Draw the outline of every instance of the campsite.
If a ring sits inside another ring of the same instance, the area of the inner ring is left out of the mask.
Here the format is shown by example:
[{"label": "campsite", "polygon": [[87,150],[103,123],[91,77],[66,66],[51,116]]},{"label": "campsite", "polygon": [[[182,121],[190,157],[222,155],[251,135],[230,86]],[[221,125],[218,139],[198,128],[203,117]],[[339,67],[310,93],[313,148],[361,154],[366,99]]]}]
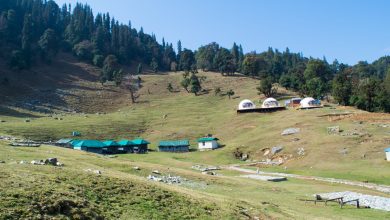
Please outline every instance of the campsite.
[{"label": "campsite", "polygon": [[[257,1],[246,5],[236,2],[193,0],[187,2],[131,1],[105,2],[86,0],[87,4],[71,0],[0,0],[0,219],[251,219],[390,219],[390,57],[384,53],[373,53],[371,44],[349,39],[328,46],[327,42],[344,36],[340,26],[329,23],[339,34],[330,36],[327,28],[316,29],[310,21],[326,24],[310,15],[322,15],[328,6],[338,12],[336,18],[350,18],[346,14],[357,14],[342,7],[320,3],[323,7],[295,3]],[[374,11],[379,25],[389,13],[379,10],[386,4],[370,5],[366,12]],[[318,33],[327,36],[326,40],[311,36]],[[355,24],[356,16],[347,20]],[[341,25],[349,31],[351,26]]]}]

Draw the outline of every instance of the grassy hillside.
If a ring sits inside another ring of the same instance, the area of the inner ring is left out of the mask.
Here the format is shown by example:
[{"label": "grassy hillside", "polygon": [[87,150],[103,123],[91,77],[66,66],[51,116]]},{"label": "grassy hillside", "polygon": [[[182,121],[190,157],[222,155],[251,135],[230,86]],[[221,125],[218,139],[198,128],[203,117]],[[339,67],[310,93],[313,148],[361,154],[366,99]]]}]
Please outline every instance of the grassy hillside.
[{"label": "grassy hillside", "polygon": [[[233,153],[237,148],[248,154],[251,161],[266,159],[262,149],[277,146],[284,146],[283,151],[278,155],[290,158],[281,166],[261,167],[266,171],[277,171],[372,182],[390,185],[388,164],[384,159],[384,150],[390,142],[390,128],[383,125],[390,125],[390,116],[386,114],[371,114],[349,108],[335,106],[318,109],[298,111],[294,109],[266,114],[247,114],[237,115],[235,110],[240,100],[246,98],[254,100],[259,105],[262,98],[257,95],[256,87],[259,83],[255,79],[240,77],[224,77],[215,73],[199,73],[207,77],[204,86],[206,92],[198,97],[187,93],[180,88],[181,73],[172,73],[162,75],[142,75],[143,85],[137,105],[131,105],[126,92],[118,90],[117,96],[112,96],[114,104],[106,109],[92,109],[101,113],[40,114],[4,105],[0,110],[0,120],[4,120],[0,127],[0,133],[38,140],[54,140],[70,136],[71,131],[81,131],[82,138],[111,139],[132,138],[140,136],[152,142],[151,148],[155,150],[159,140],[189,138],[195,150],[197,137],[210,133],[219,138],[223,148],[210,152],[194,152],[183,154],[175,154],[154,152],[144,155],[122,155],[114,159],[106,159],[99,156],[52,147],[44,147],[37,149],[12,149],[3,145],[0,149],[6,152],[4,160],[29,158],[36,154],[44,156],[57,156],[67,164],[72,164],[63,168],[70,172],[96,166],[109,176],[119,178],[107,180],[103,185],[118,181],[145,181],[144,177],[153,169],[174,173],[188,178],[207,183],[206,189],[191,189],[173,186],[167,187],[181,195],[188,194],[192,198],[214,198],[210,201],[218,204],[219,210],[212,218],[219,216],[234,216],[241,212],[236,209],[226,213],[226,204],[233,204],[255,211],[251,214],[286,219],[307,217],[308,218],[326,218],[365,219],[370,217],[378,219],[389,218],[388,213],[372,210],[358,210],[351,208],[341,210],[336,206],[324,207],[317,205],[300,203],[296,198],[307,197],[317,193],[349,190],[373,194],[379,194],[373,191],[349,186],[291,179],[283,183],[271,183],[239,178],[239,173],[231,171],[221,171],[222,176],[215,177],[204,175],[190,168],[195,164],[224,165],[240,163],[246,163],[234,158]],[[215,96],[213,90],[219,86],[224,92],[232,88],[236,94],[233,99],[223,96]],[[355,114],[340,120],[332,121],[322,115],[347,112]],[[301,128],[301,132],[295,135],[281,136],[283,130],[291,127]],[[327,134],[327,127],[338,125],[344,131],[337,135]],[[21,169],[20,173],[29,172],[30,167],[3,165],[9,168],[8,173],[15,173],[14,169]],[[90,97],[99,90],[103,94],[112,86],[98,89],[88,89],[85,97]],[[79,81],[91,88],[100,86],[98,82],[91,80]],[[280,88],[279,100],[295,95]],[[98,105],[105,100],[97,98],[89,102],[92,107]],[[38,176],[44,176],[46,168],[34,168]],[[166,88],[170,81],[177,92],[169,92]],[[297,148],[305,148],[305,155],[300,157],[297,153]],[[137,173],[131,168],[136,165],[142,167],[144,171]],[[204,210],[200,209],[196,213],[200,219]],[[87,182],[88,177],[80,177],[80,182]],[[27,117],[32,122],[24,122]],[[147,213],[139,218],[147,218]],[[157,187],[166,187],[159,183]]]}]

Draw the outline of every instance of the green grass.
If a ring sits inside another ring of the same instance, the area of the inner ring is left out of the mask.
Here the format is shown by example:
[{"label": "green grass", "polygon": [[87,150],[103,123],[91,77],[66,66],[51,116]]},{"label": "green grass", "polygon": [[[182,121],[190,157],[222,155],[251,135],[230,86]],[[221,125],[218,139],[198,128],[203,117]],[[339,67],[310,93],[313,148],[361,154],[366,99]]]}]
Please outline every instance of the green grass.
[{"label": "green grass", "polygon": [[[37,114],[16,109],[10,110],[0,109],[0,119],[7,121],[0,124],[0,133],[39,140],[52,140],[69,137],[72,131],[80,131],[83,139],[116,139],[142,137],[152,142],[151,149],[156,149],[158,141],[185,138],[191,140],[192,148],[196,149],[196,139],[208,133],[214,134],[225,147],[214,151],[204,152],[193,152],[180,154],[153,152],[143,155],[120,155],[115,159],[107,159],[100,156],[50,147],[35,149],[14,149],[3,146],[4,150],[0,155],[0,159],[8,160],[18,155],[19,159],[36,157],[57,156],[67,164],[72,163],[67,172],[89,168],[101,169],[121,181],[143,181],[151,170],[158,169],[164,172],[180,175],[209,185],[205,190],[171,186],[167,188],[179,194],[199,199],[210,198],[219,208],[215,215],[209,218],[233,216],[240,212],[239,206],[252,208],[253,214],[284,219],[298,218],[359,219],[385,219],[390,217],[387,213],[374,210],[357,210],[352,208],[340,209],[336,206],[323,207],[299,202],[296,198],[309,197],[317,193],[349,190],[372,194],[379,194],[373,191],[354,187],[291,179],[284,183],[270,183],[240,178],[236,172],[222,171],[223,176],[213,177],[201,174],[190,167],[195,164],[222,165],[244,163],[233,157],[233,151],[237,148],[250,155],[250,160],[258,160],[265,159],[261,149],[280,145],[284,147],[282,154],[292,155],[292,159],[281,166],[264,168],[265,170],[365,181],[390,185],[388,164],[384,159],[384,141],[388,136],[387,130],[369,122],[361,124],[348,119],[333,122],[329,122],[326,117],[317,117],[325,114],[348,111],[361,112],[351,108],[328,108],[300,111],[292,109],[268,114],[247,114],[237,115],[235,111],[240,100],[246,98],[258,100],[255,88],[259,81],[241,77],[222,77],[218,74],[204,73],[208,78],[203,87],[211,90],[208,94],[197,96],[184,92],[170,93],[166,90],[167,83],[171,82],[175,88],[179,88],[180,74],[172,74],[160,76],[147,75],[141,78],[145,81],[141,92],[139,103],[122,108],[118,111],[100,115],[92,114],[68,114],[60,116],[64,120],[55,120],[47,115]],[[358,128],[370,133],[371,137],[357,137],[328,135],[326,127],[337,125],[346,132]],[[212,89],[219,86],[224,91],[233,88],[239,98],[231,99],[214,95]],[[299,127],[302,131],[297,135],[284,136],[280,135],[284,128]],[[305,157],[298,157],[295,150],[304,146],[306,153]],[[202,208],[193,212],[201,219]],[[344,148],[348,148],[348,154],[343,156],[340,152]],[[131,166],[142,166],[141,171],[135,171]],[[8,167],[10,173],[14,173],[14,167]],[[31,122],[23,122],[27,115]],[[110,178],[104,185],[116,180]],[[153,217],[146,214],[138,218]],[[295,143],[292,138],[300,138]],[[231,209],[225,205],[235,207]]]}]

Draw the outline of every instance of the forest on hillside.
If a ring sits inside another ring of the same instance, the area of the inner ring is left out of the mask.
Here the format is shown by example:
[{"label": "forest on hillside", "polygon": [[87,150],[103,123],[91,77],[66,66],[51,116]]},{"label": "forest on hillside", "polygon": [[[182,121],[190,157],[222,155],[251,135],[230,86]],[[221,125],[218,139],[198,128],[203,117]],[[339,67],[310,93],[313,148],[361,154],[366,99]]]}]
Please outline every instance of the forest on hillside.
[{"label": "forest on hillside", "polygon": [[[227,77],[239,73],[262,80],[260,87],[270,90],[275,82],[300,94],[322,99],[331,95],[335,101],[343,105],[351,105],[367,111],[390,112],[390,57],[385,55],[372,63],[362,61],[352,66],[334,61],[329,63],[325,58],[320,59],[304,57],[301,53],[293,53],[287,48],[283,51],[271,48],[261,53],[251,52],[244,54],[242,46],[236,43],[230,48],[225,48],[214,42],[200,47],[194,51],[182,47],[180,40],[174,47],[172,43],[165,42],[164,38],[159,42],[154,34],[146,34],[141,27],[139,31],[132,27],[130,21],[126,24],[121,23],[108,13],[99,13],[94,15],[90,6],[81,4],[58,6],[53,0],[0,0],[0,58],[6,61],[10,69],[17,71],[30,68],[37,65],[49,65],[59,51],[71,53],[82,61],[90,63],[102,69],[100,78],[102,83],[106,81],[115,81],[119,83],[124,75],[120,66],[137,65],[136,75],[142,73],[144,64],[148,66],[155,72],[164,71],[183,71],[192,73],[191,79],[196,77],[196,69],[219,72]],[[0,86],[6,87],[10,83],[7,77],[0,76]]]}]

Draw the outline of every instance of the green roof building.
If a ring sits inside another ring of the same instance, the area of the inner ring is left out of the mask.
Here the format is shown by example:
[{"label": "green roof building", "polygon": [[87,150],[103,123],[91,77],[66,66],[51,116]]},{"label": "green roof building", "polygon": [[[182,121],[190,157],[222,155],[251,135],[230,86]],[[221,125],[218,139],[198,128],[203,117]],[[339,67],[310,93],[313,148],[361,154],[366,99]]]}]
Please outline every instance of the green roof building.
[{"label": "green roof building", "polygon": [[189,147],[190,145],[188,140],[170,140],[168,141],[160,141],[158,147],[160,152],[187,152],[189,151]]},{"label": "green roof building", "polygon": [[198,148],[200,151],[211,150],[217,149],[219,146],[218,142],[216,142],[220,139],[213,137],[202,137],[197,140],[198,144]]}]

